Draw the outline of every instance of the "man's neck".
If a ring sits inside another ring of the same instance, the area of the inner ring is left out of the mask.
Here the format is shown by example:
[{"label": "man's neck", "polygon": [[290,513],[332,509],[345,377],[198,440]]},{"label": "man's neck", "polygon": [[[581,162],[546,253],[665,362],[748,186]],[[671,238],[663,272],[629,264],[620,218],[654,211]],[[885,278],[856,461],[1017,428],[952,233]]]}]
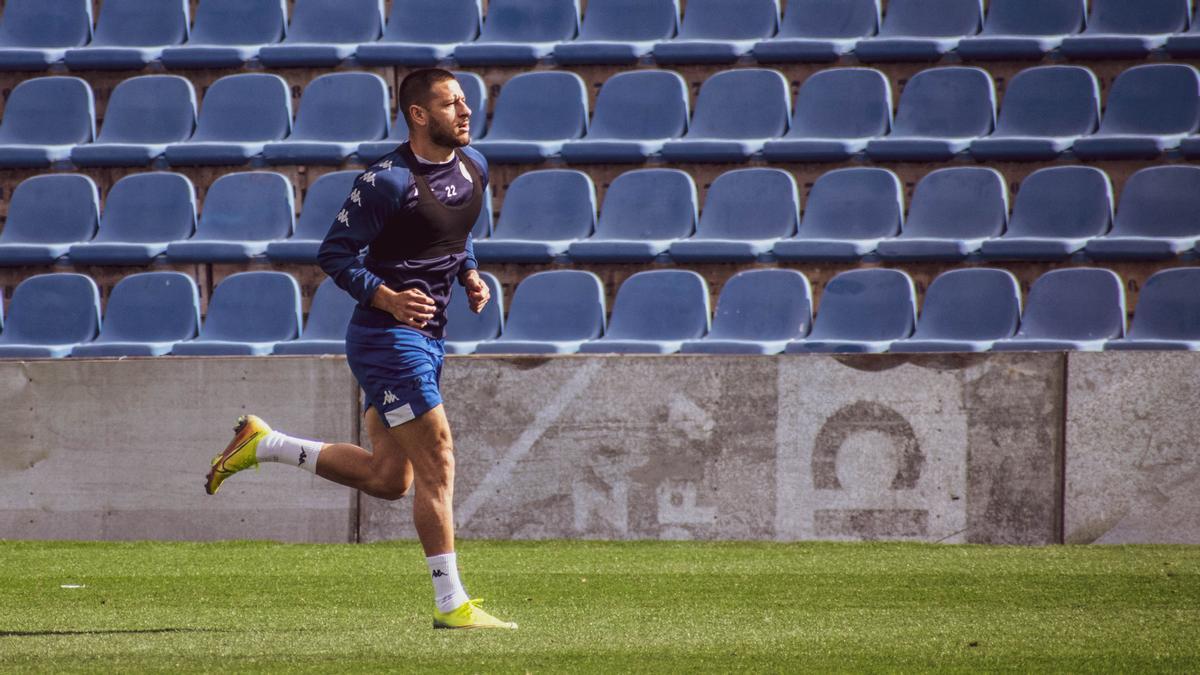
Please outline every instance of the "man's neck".
[{"label": "man's neck", "polygon": [[423,138],[412,137],[410,140],[410,148],[413,154],[429,163],[438,164],[443,164],[451,161],[454,156],[454,149],[452,148],[441,146],[427,139]]}]

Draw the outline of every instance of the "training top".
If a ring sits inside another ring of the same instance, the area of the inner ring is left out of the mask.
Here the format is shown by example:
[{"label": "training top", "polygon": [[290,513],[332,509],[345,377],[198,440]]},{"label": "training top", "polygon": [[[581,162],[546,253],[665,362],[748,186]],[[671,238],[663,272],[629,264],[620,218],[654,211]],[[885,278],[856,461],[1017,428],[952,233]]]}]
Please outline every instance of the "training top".
[{"label": "training top", "polygon": [[418,159],[406,142],[382,158],[355,179],[352,190],[334,220],[318,252],[319,266],[358,302],[350,322],[365,327],[394,328],[402,325],[389,313],[371,306],[372,297],[381,283],[396,292],[416,287],[433,299],[437,310],[423,329],[404,326],[435,339],[444,338],[445,310],[456,278],[465,271],[478,268],[470,232],[479,215],[488,178],[487,162],[479,152],[467,146],[456,150],[454,159],[444,164],[434,164]]}]

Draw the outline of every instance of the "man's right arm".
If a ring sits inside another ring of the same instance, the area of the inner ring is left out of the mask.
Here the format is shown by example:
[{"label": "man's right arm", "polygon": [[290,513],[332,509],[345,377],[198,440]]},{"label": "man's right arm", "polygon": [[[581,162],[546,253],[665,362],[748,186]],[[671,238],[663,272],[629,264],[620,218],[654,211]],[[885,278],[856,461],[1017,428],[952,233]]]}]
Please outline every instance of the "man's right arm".
[{"label": "man's right arm", "polygon": [[384,281],[367,269],[360,255],[361,251],[377,237],[394,211],[394,204],[390,198],[360,176],[353,185],[352,191],[335,217],[320,247],[318,254],[318,263],[337,285],[356,299],[361,306],[370,307],[377,291]]}]

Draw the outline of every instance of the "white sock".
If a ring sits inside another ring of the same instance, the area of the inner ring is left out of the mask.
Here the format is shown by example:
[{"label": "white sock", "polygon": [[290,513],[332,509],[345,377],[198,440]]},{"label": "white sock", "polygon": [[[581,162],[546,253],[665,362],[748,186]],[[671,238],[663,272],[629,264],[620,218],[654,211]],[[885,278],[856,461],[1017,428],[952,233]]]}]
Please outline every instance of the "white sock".
[{"label": "white sock", "polygon": [[431,574],[434,588],[435,602],[439,612],[445,613],[453,610],[469,600],[469,597],[463,588],[460,580],[456,563],[456,553],[453,552],[425,558]]},{"label": "white sock", "polygon": [[283,463],[299,467],[315,474],[318,456],[324,444],[320,442],[291,437],[277,431],[272,431],[259,442],[256,451],[258,461],[274,462]]}]

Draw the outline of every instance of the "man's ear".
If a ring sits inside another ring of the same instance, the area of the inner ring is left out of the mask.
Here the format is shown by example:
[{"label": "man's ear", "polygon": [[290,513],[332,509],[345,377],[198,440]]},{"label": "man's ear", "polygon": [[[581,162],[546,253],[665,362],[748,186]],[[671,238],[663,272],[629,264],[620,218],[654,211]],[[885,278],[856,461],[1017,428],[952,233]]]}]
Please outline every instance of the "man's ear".
[{"label": "man's ear", "polygon": [[422,124],[427,124],[426,110],[418,105],[414,104],[409,106],[409,115],[411,120],[415,123],[419,122]]}]

